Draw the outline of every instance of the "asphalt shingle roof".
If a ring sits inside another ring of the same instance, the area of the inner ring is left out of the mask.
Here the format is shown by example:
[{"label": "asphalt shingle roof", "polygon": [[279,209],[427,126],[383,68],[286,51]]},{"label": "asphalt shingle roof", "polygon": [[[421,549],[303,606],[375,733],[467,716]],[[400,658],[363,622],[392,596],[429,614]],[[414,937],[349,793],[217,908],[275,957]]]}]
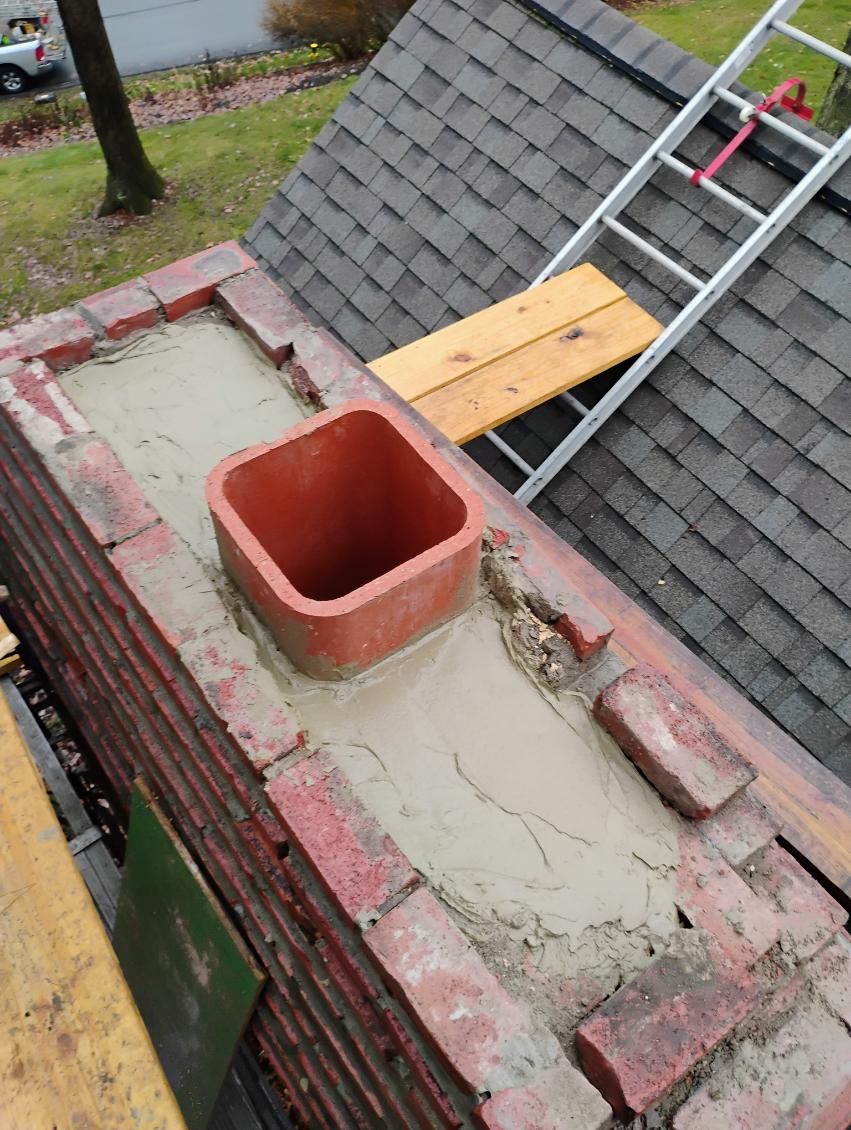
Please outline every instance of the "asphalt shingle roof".
[{"label": "asphalt shingle roof", "polygon": [[[559,533],[831,768],[851,782],[851,221],[851,170],[845,169],[822,198],[812,202],[537,500],[534,507]],[[418,0],[246,237],[247,247],[318,323],[325,324],[367,361],[516,292],[538,272],[710,72],[708,67],[597,0],[521,4],[510,0]],[[626,211],[631,226],[698,272],[713,272],[752,229],[752,222],[664,168]],[[607,235],[589,257],[661,321],[671,318],[690,291],[635,249]],[[770,208],[809,160],[793,143],[772,136],[727,166],[720,182],[761,209]],[[540,461],[573,423],[560,404],[550,403],[506,427],[510,441],[530,463]],[[679,153],[703,167],[736,122],[724,112],[694,132]],[[515,470],[483,439],[470,449],[507,486],[517,485]]]}]

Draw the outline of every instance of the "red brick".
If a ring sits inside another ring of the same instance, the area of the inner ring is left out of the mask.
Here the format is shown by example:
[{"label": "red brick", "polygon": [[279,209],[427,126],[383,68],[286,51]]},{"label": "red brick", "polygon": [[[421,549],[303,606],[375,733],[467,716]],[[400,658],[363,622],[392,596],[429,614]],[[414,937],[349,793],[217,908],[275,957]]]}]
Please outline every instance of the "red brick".
[{"label": "red brick", "polygon": [[143,278],[161,304],[169,321],[173,321],[210,304],[216,287],[226,279],[256,267],[255,263],[240,247],[235,241],[228,241],[154,271]]},{"label": "red brick", "polygon": [[781,924],[779,917],[771,905],[756,894],[717,852],[689,827],[684,825],[679,834],[680,858],[676,873],[676,904],[693,925],[711,933],[725,954],[734,964],[749,967],[767,952],[779,937]]},{"label": "red brick", "polygon": [[562,1064],[548,1070],[535,1082],[525,1087],[508,1089],[490,1098],[473,1112],[474,1121],[485,1130],[607,1130],[611,1123],[611,1108],[584,1076],[565,1060]]},{"label": "red brick", "polygon": [[763,898],[772,900],[778,909],[781,929],[780,939],[782,947],[798,961],[802,961],[814,955],[848,920],[847,912],[778,844],[770,844],[748,867],[748,882]]},{"label": "red brick", "polygon": [[383,979],[390,984],[411,1011],[418,1026],[444,1058],[448,1069],[468,1090],[493,1092],[523,1083],[544,1063],[532,1033],[528,1010],[505,991],[430,892],[420,887],[386,915],[363,936]]},{"label": "red brick", "polygon": [[216,299],[231,320],[256,343],[278,367],[292,355],[294,339],[310,332],[311,327],[301,312],[287,296],[262,272],[253,269],[224,283],[217,288]]},{"label": "red brick", "polygon": [[258,775],[304,744],[304,736],[297,721],[289,711],[282,708],[280,692],[271,674],[258,662],[255,645],[244,636],[233,633],[228,626],[210,629],[197,639],[187,641],[179,647],[180,659],[195,681],[209,708],[235,738],[253,769]]},{"label": "red brick", "polygon": [[641,1113],[660,1099],[675,1082],[691,1069],[750,1012],[757,995],[757,983],[747,971],[732,969],[706,937],[695,932],[686,935],[678,952],[670,951],[610,998],[577,1030],[576,1045],[584,1072],[611,1105],[618,1117],[625,1118]]},{"label": "red brick", "polygon": [[723,806],[713,815],[701,822],[700,831],[721,853],[730,865],[739,868],[775,839],[782,829],[782,820],[767,806],[755,797],[751,789],[746,788]]},{"label": "red brick", "polygon": [[94,538],[102,547],[118,542],[159,520],[158,515],[145,499],[135,481],[118,460],[109,446],[98,438],[83,435],[69,439],[49,460],[50,468],[71,504]]},{"label": "red brick", "polygon": [[[330,407],[364,396],[373,399],[400,403],[399,399],[371,374],[367,374],[351,353],[326,331],[310,327],[308,332],[298,335],[294,343],[294,352],[289,367],[289,372],[294,388],[303,399],[314,405]],[[327,397],[328,390],[338,390],[339,396]]]},{"label": "red brick", "polygon": [[723,741],[708,717],[676,691],[664,676],[648,665],[643,664],[626,672],[602,691],[594,702],[594,712],[598,720],[661,793],[685,815],[702,820],[715,812],[757,776],[756,771]]},{"label": "red brick", "polygon": [[354,795],[350,783],[328,753],[318,752],[283,771],[266,786],[270,801],[331,898],[350,924],[365,929],[376,919],[382,906],[420,881],[407,859]]},{"label": "red brick", "polygon": [[692,1094],[674,1118],[674,1130],[717,1130],[722,1127],[734,1127],[738,1130],[846,1130],[851,1123],[851,1032],[841,1013],[831,1006],[839,984],[851,1000],[851,946],[841,935],[779,990],[767,997],[735,1044],[733,1057],[716,1063],[710,1078]]},{"label": "red brick", "polygon": [[0,362],[27,359],[40,359],[56,371],[87,361],[90,356],[96,340],[94,331],[88,322],[72,309],[63,309],[22,323],[0,332]]},{"label": "red brick", "polygon": [[168,525],[158,522],[112,549],[109,557],[126,585],[163,638],[174,648],[200,636],[211,627],[221,624],[227,617],[227,613],[212,583],[183,542]]},{"label": "red brick", "polygon": [[66,437],[92,433],[92,428],[61,389],[47,365],[41,361],[33,361],[0,376],[0,405],[15,427],[40,455],[45,455]]},{"label": "red brick", "polygon": [[80,306],[101,329],[109,340],[119,340],[134,332],[155,326],[159,320],[160,311],[158,302],[140,279],[135,279],[85,298],[80,302]]}]

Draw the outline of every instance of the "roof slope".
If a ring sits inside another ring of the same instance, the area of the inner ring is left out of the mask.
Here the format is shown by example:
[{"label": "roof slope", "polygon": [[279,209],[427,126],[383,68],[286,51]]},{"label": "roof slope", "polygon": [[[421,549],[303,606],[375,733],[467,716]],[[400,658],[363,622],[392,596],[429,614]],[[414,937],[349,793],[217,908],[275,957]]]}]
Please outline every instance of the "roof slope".
[{"label": "roof slope", "polygon": [[[847,212],[851,176],[846,170],[829,195],[811,205],[549,487],[534,507],[565,538],[832,769],[851,781],[851,233]],[[302,306],[368,360],[521,289],[588,214],[708,73],[708,67],[596,0],[569,0],[556,10],[499,0],[419,0],[246,237],[249,249]],[[692,270],[712,271],[751,230],[751,223],[665,169],[629,208],[633,226],[673,249]],[[684,287],[630,247],[607,240],[590,258],[663,322],[687,296]],[[739,156],[723,184],[766,209],[790,184],[783,174],[800,155],[787,143]],[[538,462],[572,422],[552,403],[510,426],[514,444],[529,461]],[[719,149],[722,121],[697,130],[680,152],[700,166]],[[483,440],[471,449],[509,486],[514,473]]]}]

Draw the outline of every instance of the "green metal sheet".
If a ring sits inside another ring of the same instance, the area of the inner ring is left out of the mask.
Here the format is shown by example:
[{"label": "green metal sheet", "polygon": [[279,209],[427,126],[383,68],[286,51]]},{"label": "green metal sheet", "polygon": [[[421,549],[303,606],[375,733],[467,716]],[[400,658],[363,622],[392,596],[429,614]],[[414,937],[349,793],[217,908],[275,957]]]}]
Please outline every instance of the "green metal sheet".
[{"label": "green metal sheet", "polygon": [[144,783],[137,779],[133,789],[127,851],[113,942],[124,972],[190,1130],[206,1128],[241,1035],[251,1015],[265,977],[173,829],[158,808]]}]

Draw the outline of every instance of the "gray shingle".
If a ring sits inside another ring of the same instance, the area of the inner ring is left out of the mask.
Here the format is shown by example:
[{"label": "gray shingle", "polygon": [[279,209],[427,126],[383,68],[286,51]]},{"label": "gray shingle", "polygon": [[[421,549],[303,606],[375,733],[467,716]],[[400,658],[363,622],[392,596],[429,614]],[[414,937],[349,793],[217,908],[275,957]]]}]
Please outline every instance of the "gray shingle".
[{"label": "gray shingle", "polygon": [[814,468],[812,473],[798,488],[791,492],[789,497],[804,511],[827,529],[832,530],[851,510],[851,493],[824,472]]}]

